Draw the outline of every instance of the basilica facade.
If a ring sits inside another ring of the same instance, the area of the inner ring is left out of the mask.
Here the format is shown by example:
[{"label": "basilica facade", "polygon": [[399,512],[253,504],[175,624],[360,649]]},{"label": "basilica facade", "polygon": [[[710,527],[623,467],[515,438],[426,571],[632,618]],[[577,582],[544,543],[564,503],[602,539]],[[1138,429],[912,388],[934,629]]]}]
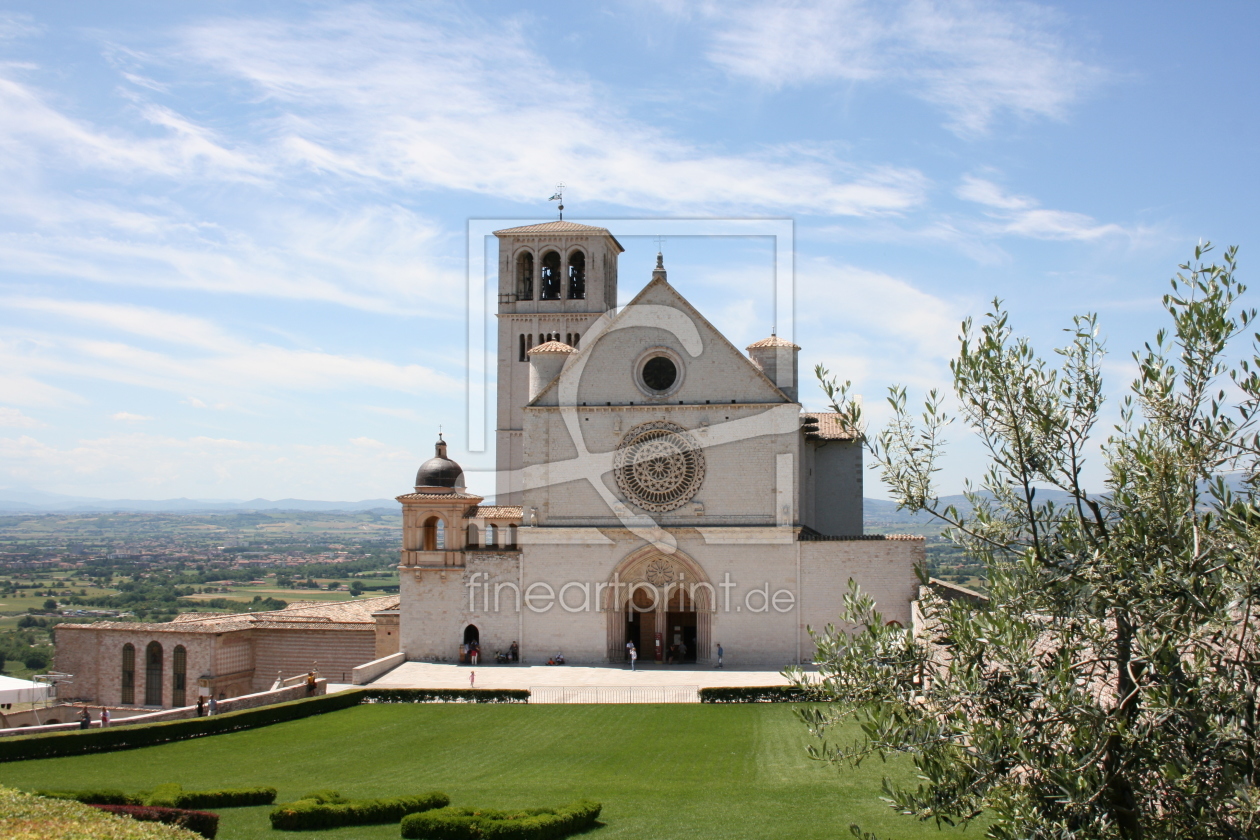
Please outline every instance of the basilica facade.
[{"label": "basilica facade", "polygon": [[[798,346],[773,335],[739,351],[670,284],[660,256],[648,282],[627,306],[617,309],[619,243],[607,229],[560,221],[499,231],[497,474],[494,488],[470,487],[442,441],[417,474],[413,491],[399,497],[404,517],[398,639],[408,660],[456,661],[465,645],[477,643],[484,660],[516,643],[525,662],[540,663],[562,654],[567,662],[622,663],[632,643],[642,661],[713,663],[720,643],[728,665],[782,666],[812,657],[809,629],[836,623],[851,579],[875,598],[886,620],[908,623],[925,546],[920,538],[862,534],[862,442],[832,414],[804,411],[798,397]],[[495,505],[476,493],[493,489]]]}]

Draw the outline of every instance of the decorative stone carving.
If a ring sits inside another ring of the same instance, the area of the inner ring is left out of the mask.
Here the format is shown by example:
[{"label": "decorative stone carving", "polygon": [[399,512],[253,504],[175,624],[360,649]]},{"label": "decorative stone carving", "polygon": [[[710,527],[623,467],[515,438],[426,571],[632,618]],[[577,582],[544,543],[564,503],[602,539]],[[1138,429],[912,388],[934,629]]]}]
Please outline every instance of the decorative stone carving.
[{"label": "decorative stone carving", "polygon": [[677,425],[664,421],[655,421],[634,426],[623,437],[614,458],[614,475],[617,486],[627,500],[645,511],[661,513],[679,509],[694,497],[703,482],[705,466],[703,453],[688,433]]}]

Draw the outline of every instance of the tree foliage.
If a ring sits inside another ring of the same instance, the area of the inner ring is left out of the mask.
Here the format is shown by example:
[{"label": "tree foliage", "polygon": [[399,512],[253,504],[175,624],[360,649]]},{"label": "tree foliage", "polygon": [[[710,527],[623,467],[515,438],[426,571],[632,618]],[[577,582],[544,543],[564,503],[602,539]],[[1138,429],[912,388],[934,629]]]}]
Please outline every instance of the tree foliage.
[{"label": "tree foliage", "polygon": [[[842,701],[802,713],[820,742],[812,748],[816,756],[841,763],[908,752],[923,779],[916,788],[885,784],[887,799],[900,812],[952,824],[980,819],[993,839],[1260,837],[1260,747],[1257,700],[1260,660],[1256,614],[1260,593],[1260,514],[1256,496],[1260,409],[1260,333],[1254,334],[1247,360],[1229,363],[1230,342],[1250,331],[1256,311],[1240,308],[1234,248],[1216,265],[1203,262],[1211,246],[1199,246],[1162,300],[1171,324],[1133,356],[1138,374],[1120,405],[1121,420],[1097,450],[1090,449],[1104,401],[1101,343],[1095,316],[1077,317],[1053,364],[1015,333],[999,300],[982,324],[963,322],[958,356],[951,365],[958,414],[988,450],[989,464],[978,484],[968,484],[969,511],[941,506],[934,483],[951,420],[941,393],[929,393],[920,413],[909,410],[905,389],[891,388],[892,420],[867,443],[884,480],[903,507],[938,516],[964,551],[986,564],[991,599],[986,606],[946,599],[925,585],[917,631],[886,626],[871,599],[852,587],[844,607],[854,631],[816,633],[821,681],[795,676],[822,698]],[[834,408],[860,429],[863,418],[846,391],[820,367],[817,372]],[[1105,489],[1097,495],[1080,486],[1086,455],[1099,450],[1105,466]],[[864,736],[855,743],[831,743],[832,727],[847,717],[859,718]]]}]

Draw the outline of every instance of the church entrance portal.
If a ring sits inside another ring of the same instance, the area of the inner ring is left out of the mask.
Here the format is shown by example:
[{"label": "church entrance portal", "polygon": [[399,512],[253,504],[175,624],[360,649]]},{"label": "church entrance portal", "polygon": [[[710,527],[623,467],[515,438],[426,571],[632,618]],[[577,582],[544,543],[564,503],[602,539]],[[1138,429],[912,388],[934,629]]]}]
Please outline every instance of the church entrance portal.
[{"label": "church entrance portal", "polygon": [[620,564],[613,582],[620,585],[616,602],[609,597],[604,606],[609,615],[608,634],[608,655],[611,662],[628,661],[627,643],[634,644],[640,661],[673,664],[704,662],[710,659],[710,635],[713,595],[712,588],[698,564],[678,553],[671,557],[663,557],[640,549]]}]

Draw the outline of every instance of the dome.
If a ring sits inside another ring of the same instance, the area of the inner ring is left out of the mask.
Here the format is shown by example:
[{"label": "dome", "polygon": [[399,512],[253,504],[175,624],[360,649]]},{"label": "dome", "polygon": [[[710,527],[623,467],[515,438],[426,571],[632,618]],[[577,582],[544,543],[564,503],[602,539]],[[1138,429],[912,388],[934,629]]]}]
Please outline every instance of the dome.
[{"label": "dome", "polygon": [[464,486],[462,469],[458,463],[446,457],[447,453],[446,443],[439,436],[439,440],[435,445],[435,456],[422,464],[417,473],[415,483],[417,491],[422,489],[447,490]]}]

